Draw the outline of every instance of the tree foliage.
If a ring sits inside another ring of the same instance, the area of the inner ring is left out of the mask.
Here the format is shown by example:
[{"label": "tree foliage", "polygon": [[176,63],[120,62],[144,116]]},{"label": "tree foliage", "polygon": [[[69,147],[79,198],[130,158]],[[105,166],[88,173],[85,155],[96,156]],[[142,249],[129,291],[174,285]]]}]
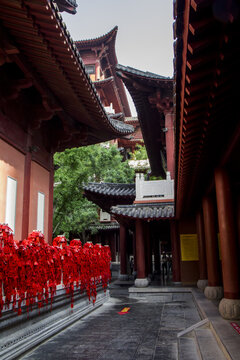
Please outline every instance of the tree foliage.
[{"label": "tree foliage", "polygon": [[148,159],[148,157],[145,145],[143,145],[137,144],[133,153],[131,153],[131,160],[144,160]]},{"label": "tree foliage", "polygon": [[56,153],[54,157],[55,167],[59,168],[55,172],[54,203],[54,209],[53,226],[54,236],[61,233],[65,233],[67,237],[70,231],[76,234],[82,233],[88,228],[90,224],[97,221],[98,217],[97,206],[83,197],[83,185],[89,182],[106,182],[127,183],[134,182],[134,172],[129,166],[127,162],[123,162],[118,150],[113,144],[108,147],[100,145],[92,145],[87,147],[68,149],[61,153]]}]

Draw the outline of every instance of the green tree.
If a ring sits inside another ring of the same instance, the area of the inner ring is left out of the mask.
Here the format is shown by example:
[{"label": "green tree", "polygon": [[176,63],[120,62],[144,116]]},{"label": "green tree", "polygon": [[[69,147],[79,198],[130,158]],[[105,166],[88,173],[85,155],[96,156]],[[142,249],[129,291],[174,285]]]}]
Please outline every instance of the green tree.
[{"label": "green tree", "polygon": [[68,149],[61,153],[56,153],[54,157],[55,167],[59,168],[55,172],[54,201],[53,231],[55,236],[61,233],[65,233],[67,237],[70,231],[84,236],[85,231],[91,223],[98,221],[98,215],[97,206],[83,197],[83,185],[89,182],[106,182],[127,183],[134,182],[134,172],[129,166],[127,162],[123,162],[118,150],[113,144],[108,147],[101,145],[92,145],[87,147]]},{"label": "green tree", "polygon": [[133,153],[131,153],[131,160],[144,160],[148,159],[148,157],[145,145],[143,145],[137,144]]}]

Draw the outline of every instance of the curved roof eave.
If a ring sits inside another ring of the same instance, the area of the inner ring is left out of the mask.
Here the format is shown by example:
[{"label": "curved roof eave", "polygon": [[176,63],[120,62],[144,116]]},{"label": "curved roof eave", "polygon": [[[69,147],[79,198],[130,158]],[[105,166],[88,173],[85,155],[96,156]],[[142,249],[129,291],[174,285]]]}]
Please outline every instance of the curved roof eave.
[{"label": "curved roof eave", "polygon": [[173,79],[159,75],[139,70],[118,64],[116,68],[117,75],[123,80],[132,98],[136,108],[140,125],[151,166],[152,173],[157,176],[165,176],[165,166],[163,161],[159,161],[159,157],[164,148],[164,142],[158,140],[162,134],[159,126],[158,130],[154,125],[161,115],[157,109],[151,106],[148,97],[151,93],[155,93],[156,89],[163,89],[165,96],[172,96]]},{"label": "curved roof eave", "polygon": [[[5,4],[0,14],[0,18],[2,25],[9,35],[13,38],[20,53],[32,67],[41,79],[45,85],[58,100],[61,105],[63,111],[74,120],[88,126],[98,135],[100,126],[103,140],[107,137],[111,139],[133,132],[134,129],[126,125],[120,124],[108,117],[95,88],[86,70],[78,50],[64,22],[57,5],[53,0],[43,0],[40,2],[34,2],[23,0],[21,8],[18,8],[19,1],[14,0]],[[8,21],[10,11],[14,21]]]},{"label": "curved roof eave", "polygon": [[93,182],[86,185],[83,187],[85,191],[101,195],[109,196],[114,197],[127,197],[135,199],[135,183],[131,184],[113,183],[93,183]]},{"label": "curved roof eave", "polygon": [[77,11],[76,9],[78,6],[76,0],[55,0],[59,8],[60,13],[61,12],[65,11],[69,13],[75,15]]},{"label": "curved roof eave", "polygon": [[110,59],[109,61],[112,69],[112,73],[114,77],[122,104],[122,110],[126,116],[131,116],[131,111],[128,102],[127,97],[124,86],[120,78],[116,76],[116,72],[115,67],[118,61],[117,58],[115,48],[115,44],[118,28],[118,26],[115,26],[114,28],[107,33],[99,37],[87,40],[81,40],[75,41],[75,43],[80,52],[84,50],[88,50],[94,47],[95,46],[99,46],[104,44],[108,44],[108,55]]},{"label": "curved roof eave", "polygon": [[116,26],[107,33],[98,37],[89,39],[75,41],[75,44],[80,47],[82,48],[90,46],[92,46],[108,42],[111,40],[115,40],[116,38],[117,33],[118,29],[118,26]]},{"label": "curved roof eave", "polygon": [[133,68],[129,66],[124,66],[120,64],[117,64],[116,67],[116,71],[122,72],[136,76],[149,79],[158,80],[169,80],[171,81],[174,80],[169,77],[162,76],[148,71],[144,71]]}]

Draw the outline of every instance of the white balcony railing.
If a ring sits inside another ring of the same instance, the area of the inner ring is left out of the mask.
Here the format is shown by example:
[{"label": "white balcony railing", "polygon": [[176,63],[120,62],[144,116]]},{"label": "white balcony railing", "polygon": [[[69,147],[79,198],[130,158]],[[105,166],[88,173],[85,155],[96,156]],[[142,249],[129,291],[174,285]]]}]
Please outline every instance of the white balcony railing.
[{"label": "white balcony railing", "polygon": [[161,201],[173,200],[174,198],[174,180],[171,180],[170,176],[170,172],[167,172],[167,178],[168,179],[164,180],[144,181],[144,174],[136,174],[135,185],[136,183],[136,197],[135,201],[140,202],[150,201],[148,202],[157,201]]}]

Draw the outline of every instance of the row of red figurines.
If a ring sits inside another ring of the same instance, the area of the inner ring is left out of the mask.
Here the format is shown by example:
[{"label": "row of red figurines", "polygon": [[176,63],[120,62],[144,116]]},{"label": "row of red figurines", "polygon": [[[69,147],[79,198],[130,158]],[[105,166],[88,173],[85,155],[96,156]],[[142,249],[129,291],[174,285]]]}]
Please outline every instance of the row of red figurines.
[{"label": "row of red figurines", "polygon": [[74,296],[74,289],[78,288],[82,291],[86,290],[89,300],[96,301],[97,291],[97,285],[101,284],[105,290],[111,277],[110,268],[111,255],[109,247],[98,244],[94,245],[89,241],[82,246],[81,240],[73,239],[68,247],[67,240],[64,236],[57,236],[53,241],[53,245],[47,244],[44,240],[44,235],[38,231],[34,231],[29,235],[27,239],[18,242],[13,239],[13,232],[6,224],[0,224],[0,285],[3,290],[0,294],[0,316],[3,309],[4,305],[9,308],[11,303],[13,311],[17,309],[20,315],[22,304],[25,302],[28,312],[37,301],[39,308],[50,301],[52,305],[53,298],[56,292],[56,287],[62,282],[66,289],[67,294],[71,295],[71,305],[73,308]]}]

